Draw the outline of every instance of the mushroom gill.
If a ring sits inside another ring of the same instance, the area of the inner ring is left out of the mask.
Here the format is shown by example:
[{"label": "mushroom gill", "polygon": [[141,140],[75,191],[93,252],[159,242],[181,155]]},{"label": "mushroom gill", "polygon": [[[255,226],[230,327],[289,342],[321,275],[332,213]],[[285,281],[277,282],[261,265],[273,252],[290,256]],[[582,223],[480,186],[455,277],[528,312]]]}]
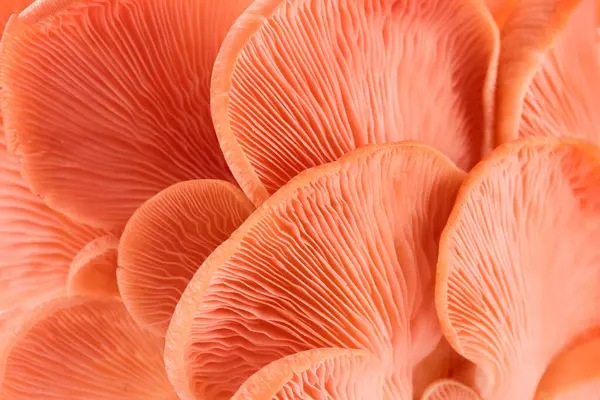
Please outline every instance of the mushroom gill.
[{"label": "mushroom gill", "polygon": [[137,207],[159,191],[179,181],[202,178],[233,179],[220,151],[210,116],[209,91],[211,69],[222,40],[232,22],[249,4],[251,0],[229,0],[226,7],[218,1],[204,0],[41,0],[11,20],[4,35],[0,81],[4,89],[2,108],[9,148],[20,156],[23,173],[34,192],[40,194],[49,205],[76,220],[104,228],[121,229]]},{"label": "mushroom gill", "polygon": [[119,253],[118,283],[124,303],[138,324],[164,337],[174,310],[181,295],[194,274],[210,253],[229,237],[254,210],[254,206],[237,187],[225,181],[207,180],[197,180],[178,183],[162,191],[150,199],[139,208],[128,222],[121,238]]},{"label": "mushroom gill", "polygon": [[119,296],[119,291],[117,285],[117,252],[119,241],[114,235],[106,235],[98,238],[87,244],[75,257],[71,263],[67,283],[67,293],[70,295],[98,295]]},{"label": "mushroom gill", "polygon": [[501,31],[501,46],[496,96],[496,142],[500,144],[511,140],[533,136],[569,136],[600,143],[598,132],[600,125],[600,115],[597,111],[600,100],[600,72],[597,52],[596,29],[597,0],[548,0],[542,1],[520,0]]},{"label": "mushroom gill", "polygon": [[282,358],[267,365],[246,380],[230,400],[290,400],[301,399],[372,400],[381,400],[385,398],[383,388],[384,384],[383,371],[379,362],[374,356],[364,351],[335,348],[316,349],[298,353]]},{"label": "mushroom gill", "polygon": [[461,188],[447,226],[440,240],[436,300],[441,325],[447,339],[457,352],[477,366],[476,388],[485,400],[533,399],[541,379],[555,357],[574,340],[600,327],[600,247],[595,243],[600,234],[600,147],[572,139],[550,137],[526,139],[503,145],[473,169]]},{"label": "mushroom gill", "polygon": [[177,306],[169,327],[165,355],[170,380],[183,400],[227,400],[249,376],[275,360],[302,351],[326,347],[366,350],[381,359],[390,399],[410,399],[413,393],[413,371],[439,346],[441,335],[434,305],[434,280],[438,240],[464,175],[447,157],[425,145],[413,143],[368,146],[354,151],[337,161],[307,170],[284,186],[247,219],[235,233],[209,256],[188,285]]},{"label": "mushroom gill", "polygon": [[336,160],[353,149],[365,145],[416,139],[441,150],[463,169],[472,167],[487,148],[487,135],[490,128],[498,46],[497,28],[481,0],[357,0],[350,2],[339,0],[257,0],[236,21],[226,37],[215,63],[211,87],[211,108],[216,131],[227,161],[240,186],[255,204],[259,204],[298,173],[308,168]]},{"label": "mushroom gill", "polygon": [[170,385],[166,375],[162,356],[163,340],[139,328],[130,317],[122,303],[118,299],[77,297],[55,299],[37,308],[34,312],[22,315],[21,319],[13,321],[12,331],[5,334],[2,341],[3,350],[0,377],[0,398],[15,400],[176,400],[177,396]]}]

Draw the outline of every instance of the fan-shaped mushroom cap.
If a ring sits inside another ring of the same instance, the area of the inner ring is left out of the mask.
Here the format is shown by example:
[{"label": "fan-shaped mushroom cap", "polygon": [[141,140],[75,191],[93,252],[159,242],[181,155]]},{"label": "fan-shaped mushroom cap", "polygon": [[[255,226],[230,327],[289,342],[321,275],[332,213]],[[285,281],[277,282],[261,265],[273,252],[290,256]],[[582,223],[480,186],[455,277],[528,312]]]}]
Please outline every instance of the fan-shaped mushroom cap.
[{"label": "fan-shaped mushroom cap", "polygon": [[469,168],[479,159],[486,144],[484,139],[491,117],[498,39],[493,21],[483,2],[475,0],[356,0],[350,6],[343,0],[256,0],[235,23],[226,38],[215,63],[211,88],[211,108],[219,141],[232,172],[249,198],[257,205],[302,170],[333,161],[355,148],[368,144],[413,140],[422,141],[443,151],[462,168]]},{"label": "fan-shaped mushroom cap", "polygon": [[137,207],[154,194],[176,182],[199,178],[215,178],[233,180],[221,153],[211,120],[209,105],[209,86],[212,66],[222,40],[230,25],[251,0],[229,0],[226,7],[217,0],[93,0],[71,1],[52,0],[42,2],[11,21],[5,35],[1,81],[5,91],[3,105],[6,133],[12,147],[21,157],[23,172],[35,193],[39,192],[49,205],[77,220],[97,226],[121,229]]},{"label": "fan-shaped mushroom cap", "polygon": [[550,365],[541,381],[536,394],[536,399],[541,400],[596,399],[600,391],[600,339],[599,332],[594,332],[594,335],[578,340],[561,353]]},{"label": "fan-shaped mushroom cap", "polygon": [[66,217],[50,209],[36,196],[31,193],[20,175],[18,161],[12,155],[7,153],[3,137],[0,135],[0,314],[15,308],[28,308],[48,299],[65,294],[70,263],[78,252],[89,242],[106,232],[75,223]]},{"label": "fan-shaped mushroom cap", "polygon": [[167,380],[162,359],[163,340],[144,331],[135,324],[120,301],[115,299],[98,299],[83,297],[60,298],[44,305],[18,324],[18,329],[13,332],[4,353],[4,368],[0,390],[0,398],[18,400],[174,400],[178,398]]},{"label": "fan-shaped mushroom cap", "polygon": [[518,138],[534,136],[569,136],[600,142],[598,131],[600,116],[597,111],[600,100],[600,73],[597,55],[595,9],[597,0],[548,0],[542,1],[520,0],[502,30],[501,50],[498,71],[497,97],[496,142],[503,143]]},{"label": "fan-shaped mushroom cap", "polygon": [[100,295],[119,296],[116,273],[117,267],[117,252],[119,241],[114,235],[107,235],[98,238],[86,245],[77,255],[73,260],[70,267],[67,286],[67,290],[70,295]]},{"label": "fan-shaped mushroom cap", "polygon": [[361,400],[366,399],[377,400],[384,399],[383,388],[383,371],[377,358],[364,351],[335,348],[310,350],[298,353],[282,358],[267,365],[246,380],[230,400],[287,400],[313,398],[323,398],[341,400]]},{"label": "fan-shaped mushroom cap", "polygon": [[433,383],[429,386],[421,398],[421,400],[480,400],[480,398],[475,391],[459,382],[449,379],[443,379],[445,380],[440,380]]},{"label": "fan-shaped mushroom cap", "polygon": [[168,331],[165,358],[170,379],[182,399],[213,400],[228,399],[248,377],[269,363],[287,355],[316,348],[337,347],[368,350],[382,361],[390,389],[399,400],[411,398],[413,369],[435,349],[441,337],[433,301],[434,270],[438,240],[464,174],[440,153],[422,144],[406,143],[372,146],[357,150],[335,162],[308,170],[283,187],[250,216],[231,238],[214,251],[194,276],[178,304]]},{"label": "fan-shaped mushroom cap", "polygon": [[212,180],[198,180],[178,183],[162,191],[142,205],[134,214],[126,226],[120,242],[118,279],[122,297],[133,318],[141,325],[164,337],[176,305],[190,280],[209,254],[230,236],[251,213],[255,209],[252,204],[237,187],[227,182]]},{"label": "fan-shaped mushroom cap", "polygon": [[442,328],[451,345],[462,355],[477,365],[479,370],[478,391],[485,400],[508,399],[533,399],[542,376],[552,360],[575,338],[600,325],[600,247],[595,243],[600,234],[600,147],[570,139],[538,138],[518,141],[500,147],[472,171],[462,187],[440,243],[436,300]]}]

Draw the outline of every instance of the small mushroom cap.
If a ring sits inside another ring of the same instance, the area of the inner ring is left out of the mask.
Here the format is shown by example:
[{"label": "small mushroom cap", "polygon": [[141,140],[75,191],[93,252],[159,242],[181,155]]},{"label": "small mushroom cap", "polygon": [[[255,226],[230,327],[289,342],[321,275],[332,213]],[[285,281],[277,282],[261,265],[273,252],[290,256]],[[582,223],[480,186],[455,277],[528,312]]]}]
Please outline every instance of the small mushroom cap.
[{"label": "small mushroom cap", "polygon": [[347,0],[256,0],[235,23],[225,39],[215,63],[211,87],[211,108],[216,131],[227,161],[240,186],[255,204],[259,204],[297,174],[309,168],[336,160],[353,149],[364,145],[411,140],[421,141],[441,150],[463,169],[469,169],[478,161],[485,150],[493,111],[493,89],[499,43],[497,28],[481,0],[357,0],[349,6]]},{"label": "small mushroom cap", "polygon": [[0,315],[12,310],[29,308],[46,300],[66,294],[67,283],[70,265],[73,259],[86,244],[98,237],[105,235],[105,231],[78,224],[50,208],[38,197],[31,193],[19,172],[19,164],[17,159],[6,151],[4,138],[0,135]]},{"label": "small mushroom cap", "polygon": [[540,1],[524,0],[518,2],[501,32],[501,45],[496,98],[496,142],[500,144],[519,138],[538,136],[569,136],[600,143],[598,131],[600,116],[597,111],[600,100],[600,74],[596,36],[597,0],[546,0]]},{"label": "small mushroom cap", "polygon": [[421,398],[421,400],[481,400],[477,393],[472,389],[465,385],[457,381],[449,379],[444,379],[432,383],[427,389]]},{"label": "small mushroom cap", "polygon": [[436,300],[440,320],[445,336],[456,351],[477,366],[477,390],[485,400],[532,399],[543,374],[553,359],[578,336],[600,325],[600,249],[595,240],[600,234],[600,148],[586,142],[561,138],[536,138],[509,143],[498,148],[472,171],[462,187],[440,243]]},{"label": "small mushroom cap", "polygon": [[67,288],[68,295],[97,295],[118,296],[119,292],[117,284],[117,252],[119,239],[112,235],[107,235],[98,238],[89,243],[76,255],[71,264],[68,277]]},{"label": "small mushroom cap", "polygon": [[264,367],[246,380],[230,400],[287,400],[311,398],[329,398],[339,400],[384,400],[383,388],[384,376],[380,363],[375,357],[364,351],[335,348],[316,349],[298,353],[279,359]]},{"label": "small mushroom cap", "polygon": [[225,181],[207,180],[196,180],[178,183],[162,191],[143,204],[128,222],[120,241],[118,279],[122,298],[133,318],[142,326],[164,337],[176,305],[187,284],[210,253],[229,237],[254,210],[254,206],[237,187]]},{"label": "small mushroom cap", "polygon": [[39,193],[49,205],[76,220],[107,229],[121,230],[137,207],[153,195],[176,182],[202,178],[233,180],[219,147],[210,116],[209,89],[212,66],[222,40],[231,24],[252,0],[230,0],[226,6],[211,0],[50,0],[37,3],[14,19],[4,35],[0,81],[4,89],[2,108],[9,148],[20,156],[23,173],[34,192]]},{"label": "small mushroom cap", "polygon": [[176,396],[166,377],[162,356],[163,340],[138,327],[128,314],[122,303],[117,299],[76,296],[56,299],[43,305],[32,313],[23,315],[21,320],[13,324],[9,339],[5,338],[2,343],[4,349],[2,379],[0,383],[0,398],[17,400],[177,400]]},{"label": "small mushroom cap", "polygon": [[423,144],[402,143],[363,147],[334,162],[304,172],[282,188],[249,217],[233,235],[210,255],[187,287],[175,311],[168,330],[165,358],[170,379],[182,400],[227,400],[247,378],[266,365],[284,356],[311,349],[329,347],[367,350],[380,359],[385,369],[387,390],[399,399],[412,398],[413,371],[437,346],[441,338],[433,300],[434,279],[438,240],[464,175],[446,156]]}]

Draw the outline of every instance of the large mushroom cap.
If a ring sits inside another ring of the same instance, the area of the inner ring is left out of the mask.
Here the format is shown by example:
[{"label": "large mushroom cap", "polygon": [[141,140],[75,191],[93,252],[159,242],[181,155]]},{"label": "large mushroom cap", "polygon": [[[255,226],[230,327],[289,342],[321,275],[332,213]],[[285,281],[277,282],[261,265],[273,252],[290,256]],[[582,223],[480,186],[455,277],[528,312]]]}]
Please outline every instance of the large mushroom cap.
[{"label": "large mushroom cap", "polygon": [[459,353],[477,365],[479,371],[478,390],[485,400],[534,399],[538,384],[552,360],[575,339],[600,325],[600,248],[597,243],[600,232],[600,149],[591,144],[568,139],[538,138],[514,142],[500,147],[472,171],[462,187],[440,243],[437,297],[438,312],[445,336]]},{"label": "large mushroom cap", "polygon": [[187,284],[210,253],[230,236],[250,214],[254,209],[252,204],[236,186],[224,181],[198,180],[178,183],[162,191],[142,205],[134,214],[127,224],[120,241],[118,280],[123,300],[136,322],[164,337],[176,305]]},{"label": "large mushroom cap", "polygon": [[501,32],[501,48],[498,75],[496,105],[496,142],[502,143],[516,139],[534,136],[569,136],[600,143],[598,128],[600,124],[600,115],[597,111],[600,100],[600,74],[596,36],[597,0],[522,0],[517,3]]},{"label": "large mushroom cap", "polygon": [[496,27],[483,2],[476,0],[358,0],[350,2],[342,0],[257,0],[236,21],[225,40],[215,63],[211,88],[211,108],[219,141],[234,175],[249,198],[258,205],[298,173],[308,168],[335,160],[355,148],[368,144],[413,140],[422,141],[439,149],[465,170],[480,159],[486,145],[485,135],[491,120],[493,90],[498,42]]},{"label": "large mushroom cap", "polygon": [[20,155],[24,174],[34,191],[42,196],[49,205],[77,220],[101,227],[120,229],[138,206],[157,192],[179,181],[202,178],[233,179],[219,149],[209,111],[209,86],[212,66],[222,40],[231,24],[251,0],[231,0],[225,8],[219,1],[201,0],[51,0],[40,1],[12,20],[6,30],[3,45],[1,84],[4,88],[3,112],[6,132],[11,148]]},{"label": "large mushroom cap", "polygon": [[198,271],[184,292],[170,324],[165,354],[169,376],[182,399],[214,400],[228,399],[248,377],[272,361],[297,352],[325,347],[369,350],[382,361],[389,388],[397,400],[412,398],[413,371],[437,346],[441,337],[433,301],[434,272],[438,240],[464,174],[440,153],[422,144],[406,143],[372,146],[357,150],[335,162],[308,170],[283,187],[248,218],[229,240],[216,249]]},{"label": "large mushroom cap", "polygon": [[178,399],[167,379],[162,358],[163,340],[140,329],[130,317],[122,303],[116,299],[76,297],[54,299],[14,323],[15,329],[2,341],[3,353],[0,387],[0,398],[14,400],[173,400]]},{"label": "large mushroom cap", "polygon": [[376,358],[364,351],[331,348],[310,350],[288,356],[273,362],[263,368],[246,380],[230,400],[287,400],[317,398],[343,400],[384,400],[383,385],[383,373],[380,363]]}]

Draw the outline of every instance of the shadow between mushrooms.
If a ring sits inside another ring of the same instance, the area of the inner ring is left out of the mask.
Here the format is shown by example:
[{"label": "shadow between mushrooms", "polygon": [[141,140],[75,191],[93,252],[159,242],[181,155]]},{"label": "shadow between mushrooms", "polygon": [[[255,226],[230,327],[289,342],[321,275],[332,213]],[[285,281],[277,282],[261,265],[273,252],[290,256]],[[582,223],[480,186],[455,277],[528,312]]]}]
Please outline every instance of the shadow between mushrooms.
[{"label": "shadow between mushrooms", "polygon": [[369,146],[356,150],[338,161],[308,170],[283,187],[246,220],[230,239],[217,248],[200,268],[181,297],[168,330],[165,358],[170,379],[182,400],[227,400],[247,378],[266,365],[280,358],[306,350],[327,347],[368,350],[381,360],[388,393],[395,399],[410,399],[413,394],[413,370],[437,348],[441,338],[433,299],[438,240],[465,174],[440,153],[425,145],[412,143]]},{"label": "shadow between mushrooms", "polygon": [[256,0],[236,21],[229,32],[215,62],[211,87],[211,108],[216,131],[227,161],[241,188],[255,204],[259,204],[298,173],[308,168],[336,160],[353,149],[364,145],[409,140],[421,141],[439,149],[465,170],[470,169],[486,150],[493,109],[493,92],[499,43],[497,29],[483,2],[478,0],[354,0]]}]

